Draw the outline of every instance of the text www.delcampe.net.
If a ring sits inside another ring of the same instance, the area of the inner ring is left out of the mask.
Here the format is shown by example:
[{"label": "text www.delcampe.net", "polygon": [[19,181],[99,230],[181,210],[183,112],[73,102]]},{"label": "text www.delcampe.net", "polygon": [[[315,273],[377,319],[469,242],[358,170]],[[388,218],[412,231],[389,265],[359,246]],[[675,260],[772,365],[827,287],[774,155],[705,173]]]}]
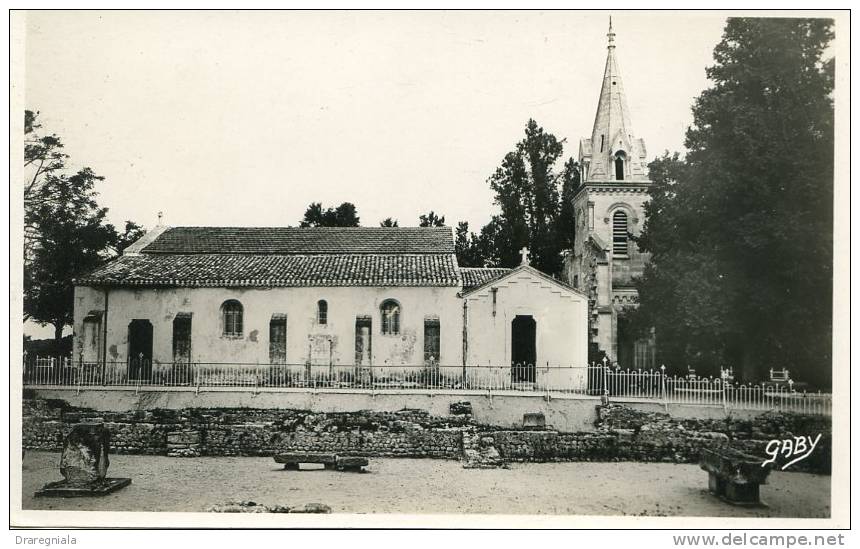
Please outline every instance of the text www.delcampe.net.
[{"label": "text www.delcampe.net", "polygon": [[673,535],[673,545],[678,546],[752,546],[775,547],[815,546],[824,547],[845,545],[845,534],[821,535],[788,535],[744,533],[743,534],[707,535]]}]

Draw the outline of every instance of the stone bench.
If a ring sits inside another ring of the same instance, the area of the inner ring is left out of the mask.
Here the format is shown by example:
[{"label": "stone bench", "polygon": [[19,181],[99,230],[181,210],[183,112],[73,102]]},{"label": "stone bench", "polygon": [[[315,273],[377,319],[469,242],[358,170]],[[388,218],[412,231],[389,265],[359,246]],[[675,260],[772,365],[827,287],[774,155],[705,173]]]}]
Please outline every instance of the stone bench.
[{"label": "stone bench", "polygon": [[274,456],[275,462],[283,464],[285,470],[299,470],[299,466],[304,463],[323,464],[326,469],[331,469],[341,471],[354,471],[361,472],[363,467],[367,466],[369,462],[367,458],[358,456],[340,455],[329,453],[317,453],[295,452],[293,453],[281,453]]},{"label": "stone bench", "polygon": [[730,504],[745,506],[762,506],[759,489],[761,484],[765,484],[771,469],[771,465],[762,466],[764,459],[729,448],[703,449],[699,466],[709,474],[709,491]]}]

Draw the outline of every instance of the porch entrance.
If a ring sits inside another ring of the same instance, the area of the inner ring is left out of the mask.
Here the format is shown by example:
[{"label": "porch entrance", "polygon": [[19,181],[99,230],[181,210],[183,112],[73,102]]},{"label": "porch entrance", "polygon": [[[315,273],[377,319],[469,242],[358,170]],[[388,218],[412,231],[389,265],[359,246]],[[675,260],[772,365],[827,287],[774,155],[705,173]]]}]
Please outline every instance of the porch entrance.
[{"label": "porch entrance", "polygon": [[536,379],[536,322],[531,315],[518,315],[512,320],[511,338],[512,382],[534,383]]},{"label": "porch entrance", "polygon": [[131,321],[128,328],[128,375],[130,380],[138,380],[147,381],[151,380],[152,366],[153,328],[149,320],[145,319],[136,319]]}]

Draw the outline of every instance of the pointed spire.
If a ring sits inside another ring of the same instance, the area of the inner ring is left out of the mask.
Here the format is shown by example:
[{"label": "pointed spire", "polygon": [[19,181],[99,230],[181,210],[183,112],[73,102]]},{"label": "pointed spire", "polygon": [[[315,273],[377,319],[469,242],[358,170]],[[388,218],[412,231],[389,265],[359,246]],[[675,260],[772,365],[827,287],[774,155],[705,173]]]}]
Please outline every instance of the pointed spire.
[{"label": "pointed spire", "polygon": [[586,164],[586,181],[648,181],[644,170],[645,150],[642,140],[634,139],[627,102],[616,56],[615,34],[610,16],[609,21],[607,55],[603,80],[591,138],[585,147],[581,147],[582,154],[581,163]]}]

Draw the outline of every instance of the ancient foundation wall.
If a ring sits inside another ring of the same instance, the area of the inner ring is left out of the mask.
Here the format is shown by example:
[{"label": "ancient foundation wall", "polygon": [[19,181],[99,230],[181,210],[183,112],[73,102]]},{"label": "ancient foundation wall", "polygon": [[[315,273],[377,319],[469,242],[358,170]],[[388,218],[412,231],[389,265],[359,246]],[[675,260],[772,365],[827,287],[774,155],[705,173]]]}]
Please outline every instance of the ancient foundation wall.
[{"label": "ancient foundation wall", "polygon": [[115,411],[73,406],[63,400],[25,399],[23,413],[23,442],[24,448],[59,451],[63,438],[76,422],[103,422],[111,433],[113,451],[120,453],[172,455],[179,456],[272,455],[280,451],[334,452],[383,457],[425,457],[459,459],[476,445],[493,446],[506,461],[640,461],[697,462],[702,448],[726,445],[763,456],[766,444],[773,439],[823,435],[814,453],[791,469],[830,473],[830,418],[768,412],[751,419],[730,418],[680,419],[658,411],[644,411],[617,404],[602,406],[593,404],[594,423],[589,430],[563,431],[553,427],[540,412],[530,412],[530,428],[516,426],[488,424],[480,420],[473,402],[448,402],[448,408],[435,414],[423,409],[337,411],[333,412],[296,409],[216,408],[147,409]]}]

